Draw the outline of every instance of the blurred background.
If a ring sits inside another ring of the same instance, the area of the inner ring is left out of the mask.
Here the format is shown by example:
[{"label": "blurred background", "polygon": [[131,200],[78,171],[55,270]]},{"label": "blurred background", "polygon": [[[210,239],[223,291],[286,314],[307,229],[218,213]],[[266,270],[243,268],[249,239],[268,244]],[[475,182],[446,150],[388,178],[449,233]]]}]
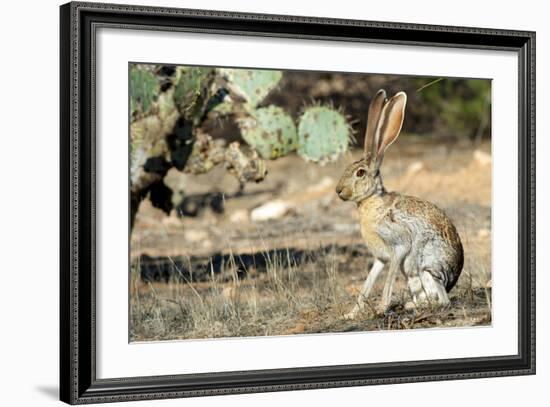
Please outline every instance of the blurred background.
[{"label": "blurred background", "polygon": [[273,102],[287,106],[289,110],[297,114],[307,98],[341,107],[357,122],[356,131],[357,147],[362,145],[366,122],[366,114],[371,97],[382,87],[390,95],[403,91],[407,92],[408,100],[406,111],[406,119],[403,126],[403,134],[410,135],[434,136],[447,142],[468,141],[479,143],[484,140],[490,140],[491,134],[490,120],[491,88],[491,80],[383,75],[298,72],[285,72],[281,84],[280,91],[268,95],[267,103]]}]

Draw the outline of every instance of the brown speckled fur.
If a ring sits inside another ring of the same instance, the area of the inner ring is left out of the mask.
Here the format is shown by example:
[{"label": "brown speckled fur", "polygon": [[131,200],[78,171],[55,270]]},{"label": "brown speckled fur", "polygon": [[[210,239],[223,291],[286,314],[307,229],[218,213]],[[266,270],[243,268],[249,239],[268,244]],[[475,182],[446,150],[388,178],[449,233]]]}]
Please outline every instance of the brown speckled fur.
[{"label": "brown speckled fur", "polygon": [[449,256],[449,264],[450,268],[448,272],[451,277],[447,282],[446,287],[447,292],[451,290],[456,283],[463,266],[463,247],[458,233],[454,225],[447,215],[439,208],[432,203],[413,196],[401,195],[393,192],[388,193],[383,196],[384,201],[387,202],[388,207],[384,221],[396,222],[396,213],[400,213],[411,219],[411,222],[418,222],[418,220],[425,222],[432,233],[440,237],[447,247],[446,251]]},{"label": "brown speckled fur", "polygon": [[[453,223],[443,211],[435,205],[425,200],[412,196],[402,195],[395,192],[388,192],[384,189],[381,177],[379,173],[375,176],[372,171],[368,171],[366,179],[360,181],[366,191],[363,195],[358,190],[358,186],[352,175],[360,168],[368,169],[369,163],[365,160],[360,160],[350,165],[346,170],[339,183],[337,188],[348,187],[353,193],[348,199],[357,203],[360,219],[360,223],[362,236],[367,246],[374,256],[384,261],[388,261],[393,253],[392,246],[393,242],[383,238],[380,232],[381,226],[396,227],[405,223],[423,224],[422,230],[440,238],[444,246],[449,267],[445,287],[448,292],[455,285],[463,266],[463,247],[458,233]],[[415,232],[406,227],[400,229],[407,230],[407,234]],[[409,240],[413,240],[413,236],[408,236]]]}]

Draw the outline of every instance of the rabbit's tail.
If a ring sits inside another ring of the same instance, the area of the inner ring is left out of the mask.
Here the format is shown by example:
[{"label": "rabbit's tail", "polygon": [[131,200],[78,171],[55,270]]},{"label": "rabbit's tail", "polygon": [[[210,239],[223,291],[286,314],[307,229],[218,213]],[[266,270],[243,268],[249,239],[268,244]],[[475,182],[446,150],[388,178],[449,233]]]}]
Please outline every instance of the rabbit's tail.
[{"label": "rabbit's tail", "polygon": [[445,286],[446,291],[448,292],[455,286],[462,271],[464,263],[464,257],[462,245],[460,245],[459,249],[456,254],[454,261],[451,268],[447,274],[447,280]]}]

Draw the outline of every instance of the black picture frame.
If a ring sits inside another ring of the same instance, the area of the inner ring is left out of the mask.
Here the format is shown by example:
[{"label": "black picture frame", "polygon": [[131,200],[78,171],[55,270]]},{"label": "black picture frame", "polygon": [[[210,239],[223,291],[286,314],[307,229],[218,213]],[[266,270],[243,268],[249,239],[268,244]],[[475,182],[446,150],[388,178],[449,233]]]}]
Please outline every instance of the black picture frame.
[{"label": "black picture frame", "polygon": [[[60,399],[68,403],[75,404],[319,388],[535,374],[535,32],[304,17],[237,13],[228,12],[73,2],[60,6],[60,219]],[[103,379],[96,379],[95,306],[95,103],[95,29],[106,26],[137,30],[165,30],[255,36],[331,40],[514,51],[519,56],[519,154],[518,179],[519,225],[518,246],[519,354],[505,356],[330,366],[232,372]]]}]

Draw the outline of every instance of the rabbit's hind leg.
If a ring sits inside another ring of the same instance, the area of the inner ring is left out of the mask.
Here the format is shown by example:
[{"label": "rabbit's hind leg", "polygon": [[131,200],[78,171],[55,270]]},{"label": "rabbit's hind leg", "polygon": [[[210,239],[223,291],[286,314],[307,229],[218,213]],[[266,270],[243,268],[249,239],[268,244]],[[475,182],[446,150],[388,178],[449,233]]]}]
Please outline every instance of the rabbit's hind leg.
[{"label": "rabbit's hind leg", "polygon": [[413,300],[413,304],[407,304],[405,308],[432,306],[445,306],[450,302],[445,288],[441,282],[434,278],[430,271],[426,270],[421,270],[418,274],[409,276],[408,281],[408,286]]},{"label": "rabbit's hind leg", "polygon": [[419,306],[425,302],[426,296],[423,290],[422,282],[418,274],[413,275],[409,275],[407,279],[407,284],[412,298],[412,302],[408,302],[404,305],[406,309],[413,309]]},{"label": "rabbit's hind leg", "polygon": [[442,306],[444,306],[450,303],[447,293],[444,286],[441,281],[435,278],[432,273],[428,270],[424,270],[420,273],[420,277],[425,291],[427,295],[430,302]]}]

